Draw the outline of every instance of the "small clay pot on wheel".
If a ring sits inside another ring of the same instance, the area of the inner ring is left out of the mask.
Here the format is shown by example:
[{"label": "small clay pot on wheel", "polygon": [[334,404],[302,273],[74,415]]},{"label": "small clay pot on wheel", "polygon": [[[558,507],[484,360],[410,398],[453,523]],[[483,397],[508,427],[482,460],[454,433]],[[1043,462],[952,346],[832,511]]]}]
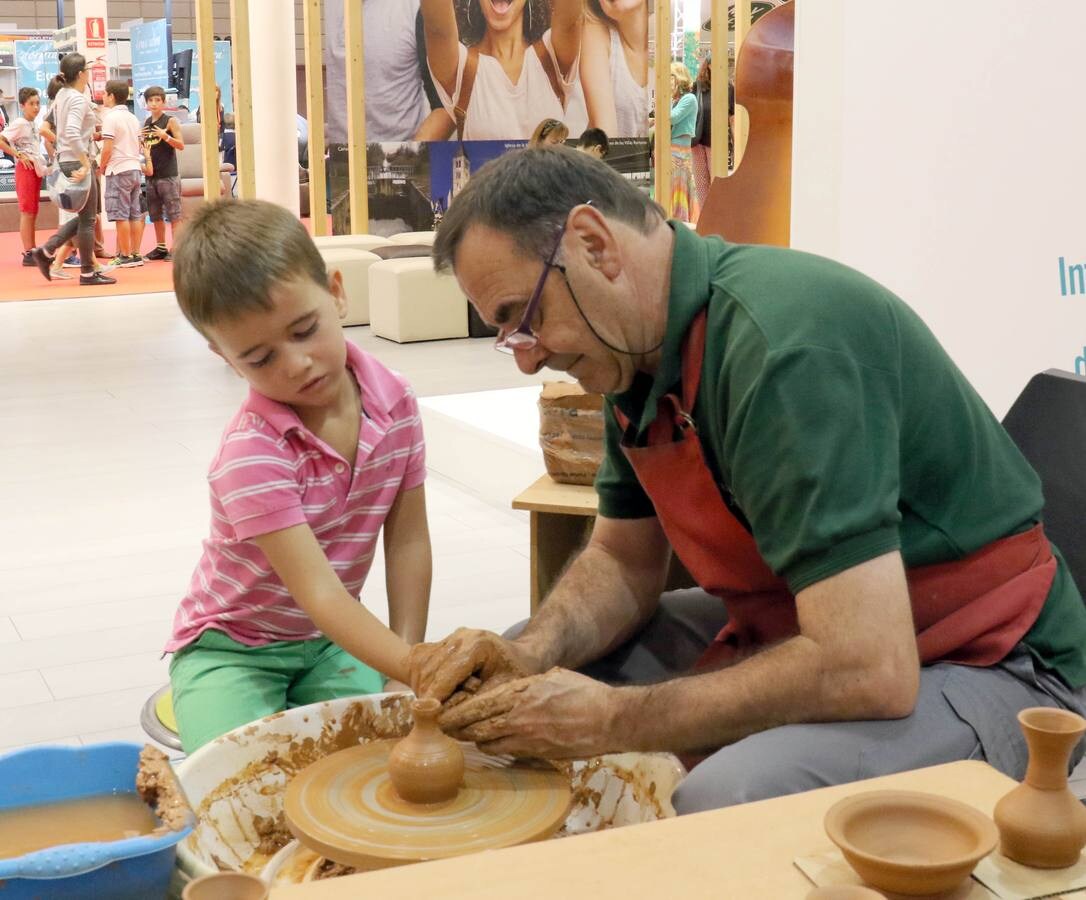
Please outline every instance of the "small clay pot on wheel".
[{"label": "small clay pot on wheel", "polygon": [[463,779],[465,766],[463,753],[458,743],[443,733],[436,721],[442,707],[436,699],[419,699],[412,706],[415,723],[411,732],[392,749],[388,762],[388,774],[397,793],[405,801],[421,804],[432,804],[451,800],[456,796]]},{"label": "small clay pot on wheel", "polygon": [[1017,717],[1029,747],[1029,764],[1024,781],[999,801],[994,810],[994,819],[1000,833],[1002,854],[1024,865],[1039,868],[1065,868],[1076,863],[1086,842],[1086,810],[1068,787],[1069,756],[1086,730],[1086,719],[1067,710],[1038,707],[1022,710]]},{"label": "small clay pot on wheel", "polygon": [[204,876],[191,882],[183,889],[182,900],[267,900],[270,890],[269,885],[256,876],[242,873],[224,872]]}]

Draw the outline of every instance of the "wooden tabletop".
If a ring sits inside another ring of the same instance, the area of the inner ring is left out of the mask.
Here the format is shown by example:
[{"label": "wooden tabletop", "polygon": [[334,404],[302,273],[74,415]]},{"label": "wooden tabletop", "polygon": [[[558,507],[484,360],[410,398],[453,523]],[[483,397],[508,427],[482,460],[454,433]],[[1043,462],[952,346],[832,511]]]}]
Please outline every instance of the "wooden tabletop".
[{"label": "wooden tabletop", "polygon": [[517,496],[512,503],[514,509],[539,512],[586,516],[593,516],[597,514],[598,498],[593,486],[558,483],[545,474]]},{"label": "wooden tabletop", "polygon": [[1016,783],[984,763],[969,760],[735,807],[564,839],[273,890],[270,900],[352,900],[363,897],[461,898],[465,900],[531,900],[560,897],[591,897],[595,900],[628,900],[638,897],[802,899],[813,886],[793,864],[794,859],[832,849],[821,824],[828,808],[840,798],[869,789],[900,789],[925,791],[964,801],[990,816],[996,802]]}]

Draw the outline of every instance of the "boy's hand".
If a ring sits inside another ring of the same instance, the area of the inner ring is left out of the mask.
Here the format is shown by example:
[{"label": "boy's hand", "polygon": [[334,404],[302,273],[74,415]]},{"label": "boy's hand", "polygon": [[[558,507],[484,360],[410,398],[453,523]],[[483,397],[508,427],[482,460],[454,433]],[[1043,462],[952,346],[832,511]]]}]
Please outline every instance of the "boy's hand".
[{"label": "boy's hand", "polygon": [[35,169],[34,164],[29,155],[23,151],[17,154],[18,162],[27,169]]},{"label": "boy's hand", "polygon": [[416,644],[410,650],[407,661],[411,681],[418,696],[434,697],[444,703],[460,689],[471,693],[490,689],[501,683],[533,673],[537,667],[515,644],[491,632],[465,628],[460,628],[442,642]]},{"label": "boy's hand", "polygon": [[166,140],[170,136],[168,130],[158,126],[152,126],[151,128],[152,132],[156,134],[162,140]]},{"label": "boy's hand", "polygon": [[88,172],[85,166],[81,166],[80,168],[74,171],[68,176],[68,180],[72,183],[77,183],[81,182]]}]

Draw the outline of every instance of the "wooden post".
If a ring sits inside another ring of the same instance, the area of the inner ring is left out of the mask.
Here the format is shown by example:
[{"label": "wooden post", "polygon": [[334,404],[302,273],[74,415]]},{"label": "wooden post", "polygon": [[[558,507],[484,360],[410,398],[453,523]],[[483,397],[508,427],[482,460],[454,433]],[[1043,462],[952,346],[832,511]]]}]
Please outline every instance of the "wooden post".
[{"label": "wooden post", "polygon": [[713,111],[711,126],[711,174],[713,178],[728,176],[728,143],[729,125],[727,113],[730,75],[729,60],[728,0],[713,0],[711,10],[711,50],[712,54],[711,73],[711,107]]},{"label": "wooden post", "polygon": [[231,24],[235,133],[238,196],[242,199],[256,199],[255,164],[251,76],[249,0],[231,0]]},{"label": "wooden post", "polygon": [[[735,25],[734,48],[737,72],[741,48],[751,25],[751,0],[735,0]],[[745,120],[738,114],[735,118],[734,146],[735,156],[734,164],[736,169],[740,165],[747,138]]]},{"label": "wooden post", "polygon": [[328,235],[328,222],[326,192],[325,144],[323,124],[325,120],[322,71],[322,0],[304,0],[304,31],[307,102],[307,118],[310,123],[308,152],[309,170],[310,214],[313,236]]},{"label": "wooden post", "polygon": [[199,60],[201,135],[205,201],[217,200],[222,196],[218,144],[218,113],[215,101],[214,26],[212,0],[196,0],[196,35]]},{"label": "wooden post", "polygon": [[365,234],[368,230],[368,174],[365,120],[363,14],[362,4],[354,0],[344,0],[345,11],[346,41],[348,129],[348,152],[351,234]]},{"label": "wooden post", "polygon": [[670,115],[671,95],[670,79],[672,19],[671,0],[654,0],[655,32],[655,198],[667,215],[671,215],[671,119]]}]

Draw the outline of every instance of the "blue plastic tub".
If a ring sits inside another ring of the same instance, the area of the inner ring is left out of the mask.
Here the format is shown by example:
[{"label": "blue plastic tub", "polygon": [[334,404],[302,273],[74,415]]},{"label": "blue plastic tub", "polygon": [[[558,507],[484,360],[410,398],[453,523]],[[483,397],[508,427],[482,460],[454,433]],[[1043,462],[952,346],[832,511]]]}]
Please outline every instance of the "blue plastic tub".
[{"label": "blue plastic tub", "polygon": [[[166,896],[178,844],[192,829],[107,842],[62,845],[11,859],[0,859],[0,899],[5,900],[157,900]],[[108,794],[134,792],[141,745],[127,743],[108,743],[85,747],[51,747],[29,748],[0,756],[0,810]]]}]

